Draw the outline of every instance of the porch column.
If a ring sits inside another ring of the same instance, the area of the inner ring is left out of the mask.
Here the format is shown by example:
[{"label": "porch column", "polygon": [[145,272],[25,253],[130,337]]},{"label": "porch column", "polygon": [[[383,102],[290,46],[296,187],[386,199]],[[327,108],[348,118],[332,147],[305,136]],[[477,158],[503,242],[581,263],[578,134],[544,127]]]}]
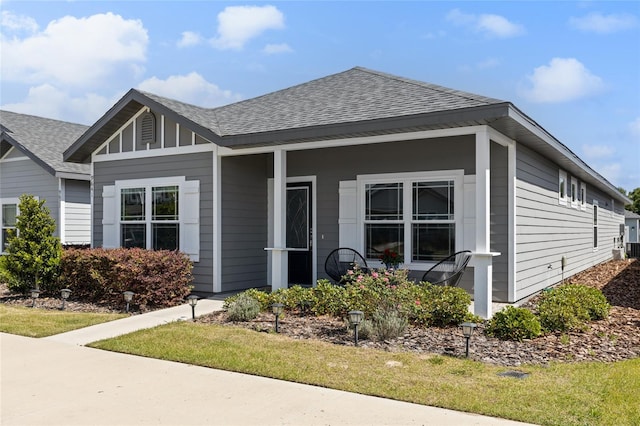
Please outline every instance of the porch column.
[{"label": "porch column", "polygon": [[489,252],[490,248],[490,139],[486,127],[476,133],[475,148],[476,188],[476,226],[474,262],[474,313],[484,318],[490,318],[492,314],[492,257]]},{"label": "porch column", "polygon": [[274,203],[273,207],[274,229],[272,256],[272,290],[288,287],[288,253],[286,250],[286,173],[287,166],[286,161],[287,151],[278,148],[274,153]]}]

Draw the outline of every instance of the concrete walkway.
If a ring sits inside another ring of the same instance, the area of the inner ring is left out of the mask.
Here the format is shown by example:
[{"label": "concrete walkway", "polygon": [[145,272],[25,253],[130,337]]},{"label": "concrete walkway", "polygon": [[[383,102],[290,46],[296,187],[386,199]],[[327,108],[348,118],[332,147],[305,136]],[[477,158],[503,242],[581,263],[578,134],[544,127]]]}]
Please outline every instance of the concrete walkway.
[{"label": "concrete walkway", "polygon": [[[90,342],[178,320],[191,319],[191,307],[183,306],[130,317],[46,338],[36,339],[0,333],[0,425],[297,425],[523,425],[512,421],[374,397],[237,373],[99,350],[82,346]],[[195,314],[202,315],[221,308],[222,301],[202,299],[198,303]]]}]

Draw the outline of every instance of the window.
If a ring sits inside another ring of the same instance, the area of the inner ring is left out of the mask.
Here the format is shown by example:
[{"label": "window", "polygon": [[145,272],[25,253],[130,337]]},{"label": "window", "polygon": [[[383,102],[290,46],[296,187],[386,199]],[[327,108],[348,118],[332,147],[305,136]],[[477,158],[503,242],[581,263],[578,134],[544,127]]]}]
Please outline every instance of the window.
[{"label": "window", "polygon": [[561,170],[559,172],[558,194],[559,200],[559,204],[561,204],[566,205],[567,201],[567,173]]},{"label": "window", "polygon": [[2,229],[1,244],[2,252],[5,252],[8,246],[8,242],[9,238],[12,234],[16,232],[16,218],[18,214],[17,204],[11,204],[2,204]]},{"label": "window", "polygon": [[598,201],[594,199],[593,204],[593,246],[594,250],[597,250],[598,246],[598,212],[599,208]]},{"label": "window", "polygon": [[586,210],[586,185],[584,182],[580,182],[579,202],[582,210]]},{"label": "window", "polygon": [[573,176],[571,179],[571,188],[570,192],[571,202],[571,207],[576,208],[578,207],[578,196],[579,198],[578,191],[578,185],[577,181]]},{"label": "window", "polygon": [[364,248],[365,257],[376,260],[387,248],[398,252],[404,263],[417,262],[427,262],[440,260],[455,252],[456,242],[456,196],[461,196],[461,191],[456,191],[456,178],[437,178],[433,173],[421,174],[407,174],[405,179],[389,178],[375,178],[375,182],[367,182],[363,179],[364,204],[363,202]]},{"label": "window", "polygon": [[183,176],[115,181],[113,185],[105,185],[102,189],[102,211],[103,209],[101,243],[103,248],[135,247],[158,250],[162,249],[179,250],[187,254],[193,262],[198,262],[200,253],[200,180],[188,180]]},{"label": "window", "polygon": [[120,241],[122,247],[137,247],[158,250],[174,250],[179,249],[179,188],[176,184],[171,186],[155,186],[128,188],[121,188]]}]

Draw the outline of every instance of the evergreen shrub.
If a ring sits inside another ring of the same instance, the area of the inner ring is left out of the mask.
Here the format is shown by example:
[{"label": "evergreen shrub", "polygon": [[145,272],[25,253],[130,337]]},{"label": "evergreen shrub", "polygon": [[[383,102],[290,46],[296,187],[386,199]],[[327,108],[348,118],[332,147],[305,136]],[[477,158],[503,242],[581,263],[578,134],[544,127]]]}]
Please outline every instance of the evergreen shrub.
[{"label": "evergreen shrub", "polygon": [[488,335],[506,340],[516,340],[521,341],[524,339],[532,339],[541,335],[542,331],[540,322],[533,312],[528,309],[520,307],[508,306],[495,314],[488,324],[486,331]]}]

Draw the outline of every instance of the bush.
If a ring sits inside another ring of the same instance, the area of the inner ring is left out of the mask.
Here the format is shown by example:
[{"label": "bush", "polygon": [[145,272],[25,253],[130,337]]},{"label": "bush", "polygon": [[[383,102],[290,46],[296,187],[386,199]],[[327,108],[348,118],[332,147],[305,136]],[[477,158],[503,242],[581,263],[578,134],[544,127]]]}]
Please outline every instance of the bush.
[{"label": "bush", "polygon": [[192,263],[186,255],[178,252],[162,250],[152,251],[137,248],[121,249],[70,249],[64,251],[61,263],[61,283],[72,290],[72,298],[115,307],[123,305],[122,292],[131,291],[135,293],[131,306],[138,306],[141,310],[171,306],[181,303],[191,290],[192,272]]},{"label": "bush", "polygon": [[319,280],[314,288],[312,292],[313,296],[314,304],[310,309],[317,315],[330,315],[340,317],[344,316],[352,308],[347,305],[345,288],[331,284],[328,280]]},{"label": "bush", "polygon": [[469,306],[471,302],[471,297],[465,290],[460,288],[447,286],[438,286],[427,283],[422,283],[415,289],[413,300],[406,304],[407,313],[409,320],[418,325],[430,326],[435,325],[440,326],[461,324],[469,315]]},{"label": "bush", "polygon": [[229,320],[234,321],[248,321],[256,318],[261,310],[260,302],[246,293],[242,293],[231,303],[230,303],[227,309]]},{"label": "bush", "polygon": [[502,339],[509,340],[516,340],[521,341],[524,339],[531,339],[537,337],[542,334],[542,331],[540,322],[533,312],[525,308],[508,306],[495,314],[488,324],[486,331],[488,335]]},{"label": "bush", "polygon": [[403,334],[408,324],[406,317],[397,310],[393,309],[380,309],[373,313],[371,323],[371,327],[373,334],[378,340],[383,341],[389,339],[398,337]]},{"label": "bush", "polygon": [[223,308],[227,310],[237,299],[243,295],[246,295],[254,299],[259,303],[261,311],[265,311],[270,309],[270,305],[273,303],[271,294],[261,290],[253,288],[244,291],[236,294],[225,299],[223,304]]},{"label": "bush", "polygon": [[587,321],[607,318],[611,306],[599,289],[582,285],[572,284],[567,284],[556,288],[544,294],[538,306],[541,325],[547,330],[552,331],[567,331],[585,328]]},{"label": "bush", "polygon": [[26,293],[31,288],[37,288],[45,292],[55,292],[60,288],[57,281],[60,270],[61,245],[59,239],[53,235],[56,227],[55,221],[50,215],[49,209],[44,205],[45,200],[37,201],[33,195],[22,194],[19,199],[18,209],[19,213],[16,218],[17,235],[10,231],[3,268],[9,276],[8,285],[11,290]]}]

